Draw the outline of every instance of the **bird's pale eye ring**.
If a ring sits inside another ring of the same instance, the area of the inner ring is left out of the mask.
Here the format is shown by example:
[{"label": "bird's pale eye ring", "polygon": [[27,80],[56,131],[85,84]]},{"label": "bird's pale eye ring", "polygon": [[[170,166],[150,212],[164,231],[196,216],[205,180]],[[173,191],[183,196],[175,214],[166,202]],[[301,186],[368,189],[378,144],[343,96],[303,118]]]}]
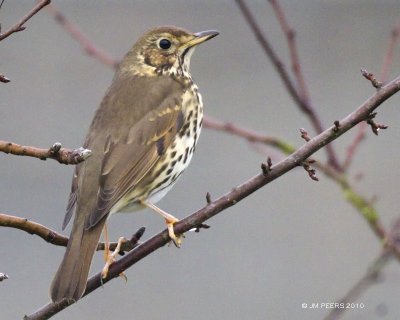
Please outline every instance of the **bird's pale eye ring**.
[{"label": "bird's pale eye ring", "polygon": [[171,45],[172,45],[171,41],[165,38],[163,38],[159,40],[158,44],[159,48],[164,49],[162,50],[166,50],[170,49]]}]

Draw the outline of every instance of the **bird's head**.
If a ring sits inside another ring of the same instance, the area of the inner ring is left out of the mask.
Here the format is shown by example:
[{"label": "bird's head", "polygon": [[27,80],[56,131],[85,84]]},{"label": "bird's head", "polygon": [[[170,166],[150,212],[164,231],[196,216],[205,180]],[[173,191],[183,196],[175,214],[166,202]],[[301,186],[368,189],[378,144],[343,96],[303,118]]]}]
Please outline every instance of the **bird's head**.
[{"label": "bird's head", "polygon": [[138,74],[147,75],[163,73],[172,73],[177,75],[189,72],[190,59],[195,47],[200,44],[218,35],[217,31],[212,30],[195,33],[190,32],[184,29],[170,26],[163,26],[151,30],[144,34],[135,44],[125,57],[121,64],[121,68],[127,68]]}]

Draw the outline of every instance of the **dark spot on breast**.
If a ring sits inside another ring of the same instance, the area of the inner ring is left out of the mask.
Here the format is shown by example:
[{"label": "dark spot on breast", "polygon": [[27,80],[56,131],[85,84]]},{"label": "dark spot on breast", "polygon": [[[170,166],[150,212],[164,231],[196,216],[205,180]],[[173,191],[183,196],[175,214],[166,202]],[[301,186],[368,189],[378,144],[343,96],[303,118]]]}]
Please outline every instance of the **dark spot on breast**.
[{"label": "dark spot on breast", "polygon": [[178,158],[178,159],[176,160],[181,161],[183,157],[182,153]]},{"label": "dark spot on breast", "polygon": [[193,110],[191,110],[188,115],[187,120],[188,122],[190,120],[193,115]]},{"label": "dark spot on breast", "polygon": [[168,163],[164,164],[155,174],[155,177],[157,177],[161,175],[161,173],[162,173],[167,169],[168,165]]},{"label": "dark spot on breast", "polygon": [[171,162],[171,168],[172,168],[176,165],[177,161],[175,160]]},{"label": "dark spot on breast", "polygon": [[185,156],[183,162],[184,163],[186,163],[188,157],[189,151],[189,147],[186,147],[185,152]]},{"label": "dark spot on breast", "polygon": [[189,128],[190,124],[190,122],[186,122],[184,126],[182,128],[179,134],[180,137],[182,138],[187,132]]},{"label": "dark spot on breast", "polygon": [[165,179],[158,183],[154,189],[156,189],[160,187],[168,181],[169,181],[169,179],[171,178],[167,177]]},{"label": "dark spot on breast", "polygon": [[173,169],[174,168],[171,168],[167,170],[166,174],[169,175],[172,173]]},{"label": "dark spot on breast", "polygon": [[176,156],[177,152],[175,151],[174,150],[171,154],[171,159],[172,159]]}]

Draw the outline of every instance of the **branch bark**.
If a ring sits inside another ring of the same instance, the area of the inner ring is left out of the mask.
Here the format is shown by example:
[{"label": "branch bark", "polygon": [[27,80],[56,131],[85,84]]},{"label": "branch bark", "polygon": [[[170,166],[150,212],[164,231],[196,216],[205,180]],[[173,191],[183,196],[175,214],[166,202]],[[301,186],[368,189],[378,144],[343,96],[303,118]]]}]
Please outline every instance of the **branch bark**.
[{"label": "branch bark", "polygon": [[[301,93],[295,86],[288,73],[285,65],[274,50],[272,46],[256,21],[253,15],[246,4],[244,0],[235,0],[242,14],[252,30],[257,40],[275,68],[288,92],[302,112],[306,114],[313,126],[317,134],[321,133],[323,130],[323,126],[319,116],[317,114],[315,109],[308,99],[308,96],[306,92]],[[326,149],[329,163],[337,170],[341,172],[341,166],[333,149],[332,145],[328,145]],[[292,63],[299,64],[298,56],[296,54],[295,59]],[[291,47],[295,45],[292,38],[289,42]],[[305,80],[301,76],[301,81]]]},{"label": "branch bark", "polygon": [[33,7],[31,11],[26,14],[22,19],[4,33],[0,34],[0,41],[1,41],[8,37],[13,33],[25,30],[24,24],[36,14],[43,8],[48,5],[50,4],[51,0],[42,0]]},{"label": "branch bark", "polygon": [[0,152],[9,153],[14,155],[35,157],[41,160],[53,159],[63,164],[77,164],[87,159],[91,154],[91,150],[80,147],[80,148],[72,150],[73,149],[62,148],[60,143],[57,142],[53,144],[53,146],[48,149],[44,149],[30,146],[23,146],[12,142],[0,140]]},{"label": "branch bark", "polygon": [[[286,158],[271,167],[267,174],[263,172],[251,178],[228,193],[213,201],[187,217],[183,219],[174,226],[176,234],[182,234],[200,225],[207,220],[224,210],[234,205],[254,192],[293,169],[301,165],[313,154],[331,142],[339,137],[359,123],[366,120],[374,110],[390,97],[400,90],[400,76],[382,88],[363,103],[353,112],[306,143]],[[111,265],[108,277],[101,282],[101,274],[99,273],[89,279],[85,295],[86,295],[98,288],[112,279],[118,277],[119,274],[156,250],[160,248],[169,242],[168,231],[164,230],[148,240]],[[67,307],[73,303],[67,301],[63,301],[59,304],[49,303],[41,308],[33,314],[24,317],[24,319],[47,319]],[[377,222],[378,216],[370,216],[370,222]],[[386,235],[381,233],[380,238]]]},{"label": "branch bark", "polygon": [[[28,220],[28,219],[10,215],[0,213],[0,226],[4,227],[8,227],[18,229],[26,232],[32,235],[36,235],[44,240],[49,243],[58,246],[67,246],[68,241],[68,237],[65,236],[41,224]],[[129,251],[138,245],[138,242],[146,229],[142,226],[129,240],[127,239],[122,243],[121,252]],[[105,244],[101,242],[97,246],[97,251],[104,250]],[[109,244],[109,249],[112,250],[116,249],[117,243],[113,242]]]}]

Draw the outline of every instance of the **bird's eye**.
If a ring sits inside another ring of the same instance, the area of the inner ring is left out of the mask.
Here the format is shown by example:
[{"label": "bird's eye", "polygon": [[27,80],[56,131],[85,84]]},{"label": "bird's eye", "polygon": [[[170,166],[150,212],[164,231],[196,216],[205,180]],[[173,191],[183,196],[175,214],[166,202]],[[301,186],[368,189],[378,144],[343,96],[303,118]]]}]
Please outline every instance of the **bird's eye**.
[{"label": "bird's eye", "polygon": [[159,47],[162,49],[166,50],[170,48],[171,46],[171,41],[167,39],[161,39],[159,42]]}]

